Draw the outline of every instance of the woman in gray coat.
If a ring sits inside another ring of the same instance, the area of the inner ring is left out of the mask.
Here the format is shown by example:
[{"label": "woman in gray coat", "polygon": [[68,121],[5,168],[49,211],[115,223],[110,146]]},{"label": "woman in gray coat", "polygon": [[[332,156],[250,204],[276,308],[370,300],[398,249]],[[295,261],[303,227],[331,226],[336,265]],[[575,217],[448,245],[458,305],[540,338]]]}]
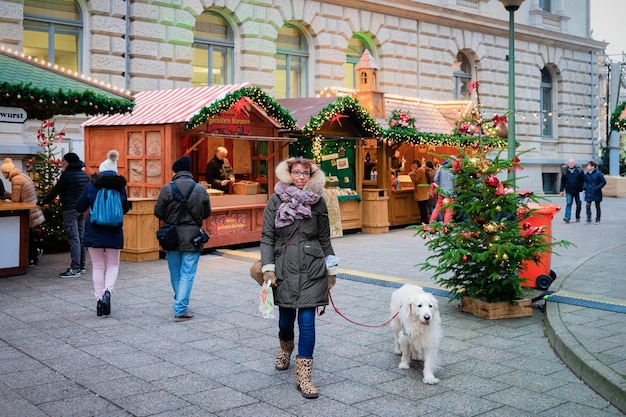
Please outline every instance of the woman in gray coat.
[{"label": "woman in gray coat", "polygon": [[278,164],[275,170],[279,180],[266,206],[260,245],[264,280],[269,281],[275,286],[274,301],[279,308],[279,333],[280,349],[275,362],[276,369],[285,371],[289,367],[291,354],[294,348],[294,324],[297,316],[299,329],[298,352],[296,359],[296,380],[298,388],[305,398],[318,398],[318,391],[311,381],[315,335],[315,308],[328,305],[328,291],[336,282],[337,262],[330,240],[330,228],[327,207],[322,195],[325,183],[325,174],[311,161],[301,157],[288,159]]}]

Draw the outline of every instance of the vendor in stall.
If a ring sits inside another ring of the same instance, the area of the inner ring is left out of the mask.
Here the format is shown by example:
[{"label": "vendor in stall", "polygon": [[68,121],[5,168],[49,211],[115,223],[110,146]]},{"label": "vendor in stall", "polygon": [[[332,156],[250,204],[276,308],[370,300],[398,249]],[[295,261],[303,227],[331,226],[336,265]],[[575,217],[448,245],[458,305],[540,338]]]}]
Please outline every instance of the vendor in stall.
[{"label": "vendor in stall", "polygon": [[234,182],[235,178],[233,170],[227,157],[229,151],[224,147],[220,146],[216,150],[215,156],[207,163],[205,173],[205,179],[212,189],[222,190],[226,195],[228,192],[230,183]]}]

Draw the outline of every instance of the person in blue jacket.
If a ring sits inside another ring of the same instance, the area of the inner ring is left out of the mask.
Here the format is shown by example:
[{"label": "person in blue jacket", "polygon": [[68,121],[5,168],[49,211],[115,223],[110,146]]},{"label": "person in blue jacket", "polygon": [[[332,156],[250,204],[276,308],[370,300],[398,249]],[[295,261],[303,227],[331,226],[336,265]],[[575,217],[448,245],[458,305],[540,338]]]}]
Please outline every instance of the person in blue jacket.
[{"label": "person in blue jacket", "polygon": [[591,159],[586,166],[588,172],[584,175],[583,188],[583,192],[585,193],[586,209],[586,220],[585,224],[591,224],[591,206],[592,202],[595,203],[596,213],[595,224],[599,226],[601,219],[602,188],[607,184],[604,175],[597,168],[597,163]]},{"label": "person in blue jacket", "polygon": [[[96,316],[108,316],[111,311],[111,295],[118,277],[120,261],[120,253],[124,243],[123,226],[105,226],[86,221],[84,237],[84,243],[88,250],[92,265],[92,277],[95,297],[97,301]],[[126,190],[126,179],[122,176],[117,174],[117,161],[119,154],[115,149],[108,152],[107,159],[100,164],[98,173],[93,174],[76,204],[76,211],[83,213],[92,207],[98,193],[101,188],[113,189],[119,191],[121,200],[123,213],[128,213],[129,207]]]}]

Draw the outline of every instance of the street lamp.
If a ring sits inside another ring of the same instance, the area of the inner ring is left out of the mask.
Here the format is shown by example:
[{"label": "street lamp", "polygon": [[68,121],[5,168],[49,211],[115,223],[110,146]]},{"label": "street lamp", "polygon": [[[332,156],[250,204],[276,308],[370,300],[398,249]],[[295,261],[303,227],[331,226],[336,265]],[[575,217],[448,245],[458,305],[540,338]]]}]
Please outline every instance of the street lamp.
[{"label": "street lamp", "polygon": [[[516,110],[515,101],[515,75],[514,22],[514,12],[517,11],[524,0],[499,0],[509,12],[509,53],[508,57],[509,69],[508,79],[509,89],[508,105],[510,114],[509,113],[508,138],[508,159],[512,160],[515,156],[515,145],[516,141],[515,134],[515,114]],[[509,179],[515,179],[515,170],[510,168],[508,176]]]}]

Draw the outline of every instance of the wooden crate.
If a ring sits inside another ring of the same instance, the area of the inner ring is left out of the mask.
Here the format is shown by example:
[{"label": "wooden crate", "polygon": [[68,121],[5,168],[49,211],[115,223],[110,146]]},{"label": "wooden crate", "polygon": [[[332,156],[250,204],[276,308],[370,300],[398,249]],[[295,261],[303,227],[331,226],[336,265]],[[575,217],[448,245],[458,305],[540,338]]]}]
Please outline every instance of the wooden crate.
[{"label": "wooden crate", "polygon": [[259,182],[233,182],[233,188],[234,194],[239,195],[251,195],[258,193]]},{"label": "wooden crate", "polygon": [[532,301],[529,299],[523,299],[510,302],[487,302],[483,300],[462,296],[461,299],[461,307],[462,311],[466,312],[489,319],[499,319],[525,317],[532,316]]}]

